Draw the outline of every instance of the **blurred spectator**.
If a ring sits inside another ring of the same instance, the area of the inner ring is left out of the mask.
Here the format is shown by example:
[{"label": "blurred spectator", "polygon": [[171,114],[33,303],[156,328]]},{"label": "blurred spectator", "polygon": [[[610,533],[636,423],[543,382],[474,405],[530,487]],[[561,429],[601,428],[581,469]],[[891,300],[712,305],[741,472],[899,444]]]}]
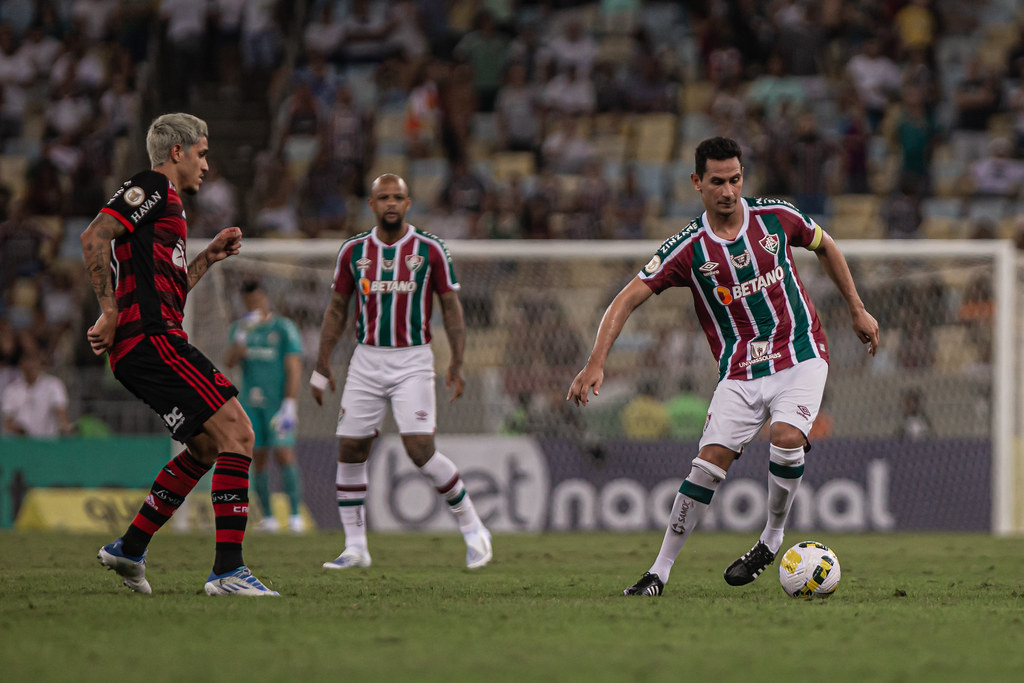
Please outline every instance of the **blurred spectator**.
[{"label": "blurred spectator", "polygon": [[389,34],[393,27],[393,23],[385,13],[383,7],[373,7],[368,0],[352,0],[350,11],[342,21],[344,37],[340,52],[340,58],[346,64],[367,63],[380,63],[392,55],[394,49],[389,43]]},{"label": "blurred spectator", "polygon": [[347,214],[346,199],[348,190],[351,186],[350,171],[345,164],[332,156],[328,146],[320,145],[316,156],[309,168],[300,186],[299,211],[302,232],[309,237],[318,237],[323,231],[340,232],[345,228]]},{"label": "blurred spectator", "polygon": [[99,107],[104,116],[108,131],[111,136],[126,136],[132,128],[138,125],[141,109],[141,103],[138,93],[132,90],[125,74],[117,73],[112,76],[110,86],[101,96],[99,100]]},{"label": "blurred spectator", "polygon": [[190,88],[195,86],[194,80],[201,71],[202,57],[207,15],[207,0],[160,0],[160,18],[165,24],[165,34],[167,43],[167,55],[164,72],[164,78],[167,84],[167,100],[172,109],[188,108],[191,95]]},{"label": "blurred spectator", "polygon": [[891,100],[898,92],[901,84],[899,67],[887,56],[883,54],[881,41],[877,38],[871,38],[865,41],[862,51],[851,59],[847,66],[847,72],[864,106],[872,132],[876,132],[885,114]]},{"label": "blurred spectator", "polygon": [[577,240],[589,240],[609,237],[605,230],[605,214],[608,209],[612,194],[610,185],[603,176],[601,160],[593,158],[584,163],[583,176],[579,183],[573,202],[571,219],[567,229],[566,238]]},{"label": "blurred spectator", "polygon": [[14,37],[9,26],[0,24],[0,142],[8,138],[20,135],[28,103],[28,91],[35,77],[36,70],[31,58],[23,51],[17,50]]},{"label": "blurred spectator", "polygon": [[803,112],[798,117],[796,135],[792,149],[793,160],[791,165],[793,177],[791,182],[795,203],[801,210],[810,215],[820,217],[826,213],[826,204],[829,190],[828,183],[828,173],[831,168],[835,150],[830,141],[823,138],[819,130],[816,116],[811,112]]},{"label": "blurred spectator", "polygon": [[97,46],[91,46],[83,41],[78,33],[70,33],[63,40],[64,49],[49,69],[49,82],[52,88],[58,86],[70,80],[74,85],[77,92],[93,95],[101,92],[108,78],[108,69],[105,52]]},{"label": "blurred spectator", "polygon": [[[277,65],[280,51],[280,30],[275,15],[279,0],[247,0],[244,5],[240,24],[243,66],[246,71],[260,75],[269,71]],[[353,10],[359,1],[355,0]]]},{"label": "blurred spectator", "polygon": [[196,215],[192,220],[196,237],[212,237],[223,228],[238,225],[238,212],[237,191],[233,183],[221,174],[219,166],[214,163],[209,163],[209,167],[199,192],[196,196]]},{"label": "blurred spectator", "polygon": [[484,204],[484,211],[480,219],[480,226],[479,231],[482,237],[489,239],[519,239],[523,237],[521,221],[521,216],[524,199],[521,195],[518,178],[513,176],[507,186],[502,187],[498,192],[490,192],[485,195]]},{"label": "blurred spectator", "polygon": [[211,0],[210,17],[210,24],[213,29],[213,57],[215,61],[217,75],[222,91],[240,91],[241,67],[241,53],[242,15],[249,0]]},{"label": "blurred spectator", "polygon": [[585,164],[596,155],[596,148],[580,133],[578,120],[571,116],[562,116],[543,141],[541,152],[544,164],[556,173],[571,174],[577,174],[581,172]]},{"label": "blurred spectator", "polygon": [[903,92],[903,101],[899,116],[895,123],[892,135],[895,148],[899,155],[900,163],[899,178],[910,178],[923,196],[931,196],[931,162],[937,130],[931,115],[925,110],[923,92],[917,87],[906,87]]},{"label": "blurred spectator", "polygon": [[692,379],[684,375],[680,380],[677,393],[669,398],[665,403],[669,419],[671,437],[680,441],[691,441],[699,439],[702,433],[707,419],[708,400],[696,393]]},{"label": "blurred spectator", "polygon": [[647,198],[643,190],[637,182],[635,168],[630,165],[624,170],[621,187],[615,194],[612,207],[615,227],[613,238],[618,239],[640,239],[644,237],[644,225],[646,213]]},{"label": "blurred spectator", "polygon": [[426,58],[430,53],[430,44],[421,24],[421,14],[418,7],[419,3],[413,0],[396,0],[393,4],[390,11],[392,26],[390,41],[395,54],[405,59],[415,62]]},{"label": "blurred spectator", "polygon": [[998,111],[1001,103],[1001,87],[996,77],[984,66],[977,55],[970,55],[967,59],[963,78],[956,84],[953,95],[953,99],[957,114],[956,128],[961,130],[979,132],[987,131],[990,117]]},{"label": "blurred spectator", "polygon": [[902,67],[901,77],[903,93],[911,88],[919,92],[926,113],[931,117],[935,116],[935,111],[940,103],[941,91],[937,70],[933,60],[932,53],[920,48],[910,50]]},{"label": "blurred spectator", "polygon": [[31,222],[31,216],[46,215],[61,215],[65,210],[67,199],[60,176],[58,168],[49,158],[43,157],[31,166],[26,177],[26,190],[22,205],[24,210],[21,219]]},{"label": "blurred spectator", "polygon": [[667,407],[655,395],[655,387],[653,382],[641,380],[635,394],[621,410],[619,419],[625,438],[640,440],[651,440],[665,438],[669,433],[671,424]]},{"label": "blurred spectator", "polygon": [[936,15],[931,0],[910,0],[894,15],[894,22],[900,42],[900,46],[904,51],[919,50],[927,50],[932,47],[939,27]]},{"label": "blurred spectator", "polygon": [[334,106],[330,109],[325,125],[325,136],[333,158],[340,164],[345,174],[343,189],[346,196],[350,195],[363,196],[362,186],[364,169],[367,161],[368,147],[372,142],[371,123],[368,115],[358,109],[353,101],[351,89],[348,85],[343,84],[336,90]]},{"label": "blurred spectator", "polygon": [[440,85],[442,108],[443,136],[446,155],[449,159],[468,156],[471,138],[473,116],[477,111],[477,98],[472,82],[472,68],[466,63],[455,63],[444,76]]},{"label": "blurred spectator", "polygon": [[280,147],[285,163],[293,173],[293,178],[303,174],[315,155],[320,135],[321,109],[313,95],[311,88],[307,83],[299,82],[295,87],[292,93],[283,101],[278,122],[278,129],[281,133]]},{"label": "blurred spectator", "polygon": [[[629,87],[625,89],[629,109],[636,113],[667,112],[675,110],[675,86],[665,73],[660,60],[652,56],[637,60],[634,64],[634,69],[629,76]],[[588,77],[585,82],[589,85],[589,90],[593,91],[593,84]],[[590,113],[594,110],[592,104],[584,113]],[[738,78],[728,82],[738,85]],[[593,98],[596,102],[596,93]]]},{"label": "blurred spectator", "polygon": [[336,55],[344,39],[344,27],[334,19],[335,4],[326,1],[321,7],[319,12],[314,14],[315,18],[307,24],[303,37],[303,46],[308,53],[316,53],[332,57]]},{"label": "blurred spectator", "polygon": [[415,71],[406,105],[406,113],[404,125],[408,155],[414,158],[434,157],[442,148],[442,120],[443,112],[437,79],[440,73],[440,67],[436,60],[428,59],[420,64]]},{"label": "blurred spectator", "polygon": [[484,207],[484,200],[488,190],[485,185],[476,174],[472,172],[467,161],[463,158],[458,158],[452,163],[449,177],[439,196],[451,213],[459,216],[466,220],[470,238],[479,236],[477,230],[479,219]]},{"label": "blurred spectator", "polygon": [[308,54],[308,60],[306,65],[296,70],[293,80],[296,86],[300,84],[307,86],[319,108],[328,109],[334,102],[337,90],[342,82],[342,78],[337,69],[326,57],[323,53],[313,51]]},{"label": "blurred spectator", "polygon": [[536,152],[539,147],[542,124],[540,104],[540,95],[534,85],[528,82],[526,68],[522,63],[514,62],[508,66],[505,83],[498,92],[495,108],[497,130],[500,148],[506,150]]},{"label": "blurred spectator", "polygon": [[988,143],[985,156],[971,164],[970,177],[972,188],[971,194],[975,196],[1014,198],[1019,195],[1024,184],[1024,162],[1012,158],[1013,144],[1006,138],[998,137],[991,139]]},{"label": "blurred spectator", "polygon": [[489,112],[494,110],[495,99],[502,80],[502,73],[506,63],[508,51],[508,39],[498,32],[494,17],[490,12],[483,10],[477,14],[474,23],[474,30],[466,34],[456,46],[454,55],[457,59],[466,61],[472,69],[472,82],[478,105],[478,111]]},{"label": "blurred spectator", "polygon": [[596,93],[593,83],[589,77],[578,72],[575,66],[571,65],[564,68],[546,83],[542,95],[544,105],[548,110],[568,116],[580,116],[592,114],[596,108]]},{"label": "blurred spectator", "polygon": [[913,176],[905,175],[900,180],[892,192],[881,205],[880,217],[885,229],[885,236],[890,239],[912,239],[920,237],[920,227],[923,220],[922,199],[919,187],[919,179]]},{"label": "blurred spectator", "polygon": [[779,117],[784,101],[791,108],[802,107],[806,97],[804,88],[801,81],[786,74],[783,56],[775,51],[768,59],[765,72],[755,78],[746,90],[746,99],[751,105],[758,106],[762,109],[767,120],[774,121]]},{"label": "blurred spectator", "polygon": [[52,437],[71,434],[75,426],[68,420],[68,400],[66,388],[60,379],[42,371],[42,358],[36,349],[24,349],[19,360],[20,374],[4,388],[0,403],[2,407],[4,431],[9,434],[38,437]]},{"label": "blurred spectator", "polygon": [[847,88],[838,100],[841,112],[838,123],[838,130],[840,138],[842,172],[844,177],[844,191],[848,193],[864,194],[869,192],[868,145],[872,135],[866,112],[855,91],[851,88]]},{"label": "blurred spectator", "polygon": [[901,421],[896,433],[897,438],[909,441],[915,441],[934,436],[934,431],[931,422],[924,410],[924,397],[920,389],[908,389],[903,392],[901,400]]},{"label": "blurred spectator", "polygon": [[118,10],[119,0],[76,0],[72,7],[72,15],[75,25],[82,33],[83,38],[92,43],[99,43],[109,38],[111,24]]},{"label": "blurred spectator", "polygon": [[540,61],[549,62],[554,66],[556,73],[566,71],[570,67],[582,77],[589,77],[598,56],[598,45],[592,36],[584,31],[581,22],[576,17],[570,17],[564,24],[563,30],[544,45],[540,53]]}]

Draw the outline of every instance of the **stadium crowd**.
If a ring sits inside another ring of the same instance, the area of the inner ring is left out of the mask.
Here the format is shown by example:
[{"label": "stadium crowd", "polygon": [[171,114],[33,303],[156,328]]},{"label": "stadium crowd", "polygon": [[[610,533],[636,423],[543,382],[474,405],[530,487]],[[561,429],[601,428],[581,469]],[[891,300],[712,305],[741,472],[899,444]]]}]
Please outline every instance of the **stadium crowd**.
[{"label": "stadium crowd", "polygon": [[[701,208],[688,183],[694,148],[706,136],[735,137],[744,150],[748,195],[787,196],[839,237],[940,238],[1009,237],[1024,249],[1024,19],[1014,0],[962,3],[955,0],[701,0],[685,3],[636,0],[306,0],[5,0],[0,5],[0,389],[17,375],[18,357],[27,349],[41,352],[52,372],[72,366],[103,373],[82,332],[96,314],[81,269],[78,236],[121,179],[140,163],[141,135],[154,115],[171,110],[214,111],[226,102],[240,102],[266,123],[236,149],[214,148],[209,176],[188,210],[191,233],[201,238],[236,222],[252,237],[340,237],[366,229],[372,222],[364,199],[369,179],[386,170],[408,178],[414,202],[409,219],[448,239],[660,239],[680,229]],[[100,405],[113,384],[88,380],[68,387],[78,415]],[[908,347],[906,364],[927,363],[927,355]],[[965,316],[985,311],[983,290],[977,306],[964,301]],[[211,120],[211,143],[231,122]],[[928,287],[922,288],[920,315],[929,316]]]}]

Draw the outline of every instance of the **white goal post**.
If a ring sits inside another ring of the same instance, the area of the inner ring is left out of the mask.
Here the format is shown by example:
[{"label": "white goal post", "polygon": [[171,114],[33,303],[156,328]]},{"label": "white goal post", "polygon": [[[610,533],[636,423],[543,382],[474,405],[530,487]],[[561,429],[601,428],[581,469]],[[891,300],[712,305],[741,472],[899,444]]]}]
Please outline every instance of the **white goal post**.
[{"label": "white goal post", "polygon": [[[989,528],[996,534],[1024,533],[1024,470],[1022,446],[1024,366],[1020,352],[1024,339],[1017,295],[1024,286],[1024,270],[1010,241],[958,240],[849,240],[840,242],[870,311],[881,321],[882,354],[872,362],[860,357],[860,346],[836,307],[837,294],[811,255],[800,252],[800,274],[822,316],[834,353],[825,407],[833,411],[836,436],[856,438],[890,437],[897,422],[898,395],[914,387],[932,407],[934,433],[947,438],[981,438],[991,443]],[[535,356],[555,355],[567,345],[554,327],[572,328],[576,337],[570,357],[549,371],[553,384],[542,391],[563,390],[585,360],[605,306],[661,245],[655,241],[488,241],[448,240],[467,310],[467,397],[458,416],[442,407],[443,380],[439,392],[439,432],[505,434],[516,410],[528,413],[537,396],[521,395],[517,406],[509,368],[525,343],[536,344]],[[244,277],[272,278],[271,299],[287,311],[310,304],[305,327],[307,374],[332,273],[341,239],[245,239],[240,255],[217,264],[189,296],[185,322],[194,343],[216,361],[221,360],[229,322],[240,314],[237,292]],[[664,297],[643,307],[632,317],[610,356],[606,395],[621,408],[641,385],[666,393],[683,375],[697,393],[709,396],[715,380],[713,363],[702,335],[692,328],[689,299]],[[620,427],[619,414],[608,412],[581,429],[582,439],[632,439],[628,425]],[[535,306],[538,297],[559,302],[559,322],[551,324],[543,307],[513,318],[518,306]],[[330,419],[304,416],[300,432],[330,434]],[[435,350],[439,367],[446,361],[447,345],[439,321],[435,320]],[[341,380],[349,346],[335,354],[335,374]],[[972,296],[978,281],[990,301],[979,306]],[[929,360],[918,363],[907,349],[920,344]],[[937,304],[924,304],[918,297],[931,286]],[[936,309],[934,320],[917,312],[928,305]],[[925,328],[901,322],[908,317],[923,319]],[[194,253],[206,245],[194,238],[189,250]],[[675,372],[692,357],[693,370]],[[672,331],[682,325],[687,334],[675,338]],[[500,406],[492,396],[505,393]]]}]

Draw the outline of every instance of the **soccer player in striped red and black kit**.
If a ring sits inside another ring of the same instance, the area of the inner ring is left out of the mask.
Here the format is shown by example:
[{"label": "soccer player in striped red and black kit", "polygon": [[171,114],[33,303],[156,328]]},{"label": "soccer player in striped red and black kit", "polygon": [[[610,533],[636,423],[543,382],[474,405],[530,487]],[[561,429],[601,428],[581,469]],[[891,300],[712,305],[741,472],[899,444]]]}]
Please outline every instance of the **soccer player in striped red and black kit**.
[{"label": "soccer player in striped red and black kit", "polygon": [[674,561],[699,521],[730,466],[770,418],[767,524],[756,544],[725,570],[725,581],[733,586],[753,582],[774,559],[782,544],[785,524],[803,473],[808,434],[819,409],[827,375],[828,346],[814,306],[798,276],[791,251],[793,246],[813,250],[848,305],[853,330],[874,356],[879,342],[877,321],[865,310],[845,259],[835,242],[812,220],[785,201],[742,198],[743,171],[740,146],[729,138],[711,138],[698,145],[691,181],[707,211],[665,242],[647,265],[613,300],[601,321],[591,356],[571,385],[567,399],[586,406],[591,388],[596,396],[602,384],[606,357],[630,314],[650,296],[672,287],[690,287],[696,312],[718,364],[720,381],[713,395],[698,452],[689,473],[676,496],[661,549],[653,567],[623,594],[660,596]]},{"label": "soccer player in striped red and black kit", "polygon": [[324,388],[336,389],[329,359],[346,327],[350,300],[356,296],[356,328],[358,344],[350,360],[336,431],[340,443],[336,483],[339,514],[345,534],[345,548],[338,558],[322,564],[327,570],[370,567],[363,511],[368,482],[367,463],[373,441],[379,433],[387,403],[391,408],[408,456],[443,497],[456,519],[466,543],[466,566],[471,569],[483,567],[492,559],[491,535],[480,520],[455,464],[435,448],[436,405],[430,323],[434,295],[438,294],[451,353],[446,382],[454,401],[462,395],[465,384],[462,374],[465,326],[454,269],[446,246],[439,238],[404,221],[411,202],[406,182],[396,174],[383,174],[372,183],[369,204],[378,219],[377,227],[346,240],[339,251],[330,300],[322,324],[316,370],[310,379],[313,398],[322,406]]},{"label": "soccer player in striped red and black kit", "polygon": [[236,396],[237,388],[189,341],[181,326],[186,295],[212,264],[240,252],[242,231],[237,227],[224,228],[191,263],[186,263],[186,220],[179,192],[197,193],[207,168],[207,124],[190,114],[176,113],[160,116],[149,127],[146,142],[152,168],[128,179],[82,234],[83,257],[102,312],[87,337],[95,354],[107,353],[115,378],[161,416],[173,438],[186,444],[186,449],[163,467],[135,519],[121,538],[102,547],[97,555],[102,565],[117,572],[131,590],[149,594],[152,590],[145,573],[147,547],[154,533],[166,523],[206,472],[213,468],[212,495],[216,527],[216,551],[213,569],[204,587],[208,595],[276,596],[246,568],[241,551],[248,511],[249,472],[254,440],[252,426]]}]

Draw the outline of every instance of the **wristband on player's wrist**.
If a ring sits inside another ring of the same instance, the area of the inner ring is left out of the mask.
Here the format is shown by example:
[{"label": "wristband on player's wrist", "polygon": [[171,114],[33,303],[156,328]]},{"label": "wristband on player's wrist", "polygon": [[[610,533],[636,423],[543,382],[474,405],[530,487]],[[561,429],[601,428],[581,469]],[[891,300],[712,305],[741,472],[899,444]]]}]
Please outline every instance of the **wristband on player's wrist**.
[{"label": "wristband on player's wrist", "polygon": [[310,385],[319,390],[324,390],[329,384],[329,378],[314,370],[309,381]]}]

